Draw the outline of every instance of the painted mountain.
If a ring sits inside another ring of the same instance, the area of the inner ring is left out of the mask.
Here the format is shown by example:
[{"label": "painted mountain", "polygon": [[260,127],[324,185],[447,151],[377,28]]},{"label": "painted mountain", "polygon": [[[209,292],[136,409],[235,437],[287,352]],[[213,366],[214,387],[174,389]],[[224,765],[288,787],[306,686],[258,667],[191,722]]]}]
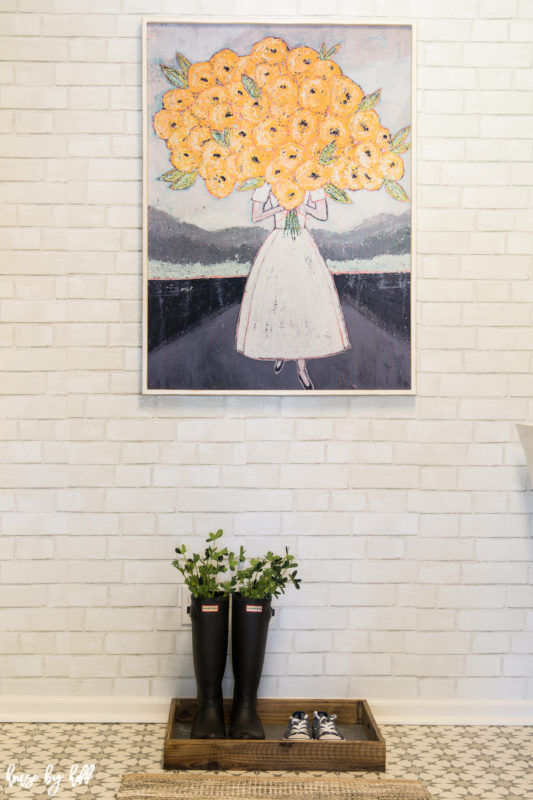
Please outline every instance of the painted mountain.
[{"label": "painted mountain", "polygon": [[[259,226],[235,227],[214,231],[207,231],[194,225],[178,221],[167,213],[150,207],[148,217],[148,261],[170,264],[194,264],[213,265],[230,262],[249,266],[269,231]],[[405,255],[410,252],[410,211],[400,215],[379,215],[347,232],[340,234],[320,229],[313,229],[313,236],[324,258],[332,263],[356,260],[370,260],[385,254],[394,256]]]}]

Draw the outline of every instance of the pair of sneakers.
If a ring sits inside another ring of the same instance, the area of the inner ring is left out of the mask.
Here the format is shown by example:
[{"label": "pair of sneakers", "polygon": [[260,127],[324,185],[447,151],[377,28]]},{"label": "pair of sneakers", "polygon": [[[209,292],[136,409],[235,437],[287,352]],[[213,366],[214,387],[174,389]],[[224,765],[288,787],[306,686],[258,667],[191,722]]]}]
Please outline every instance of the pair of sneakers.
[{"label": "pair of sneakers", "polygon": [[344,736],[340,733],[335,723],[336,715],[328,713],[324,711],[314,711],[312,725],[310,724],[308,716],[304,711],[294,711],[291,716],[283,737],[284,740],[295,741],[313,739],[323,741],[339,741],[344,740]]}]

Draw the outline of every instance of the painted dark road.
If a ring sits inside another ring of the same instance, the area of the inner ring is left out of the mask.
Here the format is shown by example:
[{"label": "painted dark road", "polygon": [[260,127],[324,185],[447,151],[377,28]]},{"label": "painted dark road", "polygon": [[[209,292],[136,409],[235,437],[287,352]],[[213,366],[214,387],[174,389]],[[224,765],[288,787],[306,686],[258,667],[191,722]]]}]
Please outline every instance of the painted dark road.
[{"label": "painted dark road", "polygon": [[[301,390],[294,362],[287,362],[279,375],[274,374],[273,361],[260,361],[244,357],[235,351],[235,335],[240,305],[237,303],[214,314],[184,334],[162,344],[148,354],[148,388],[159,390],[199,389],[212,390]],[[339,355],[307,361],[308,372],[316,390],[367,390],[408,389],[410,385],[410,344],[408,340],[384,329],[347,303],[341,303],[352,347]]]}]

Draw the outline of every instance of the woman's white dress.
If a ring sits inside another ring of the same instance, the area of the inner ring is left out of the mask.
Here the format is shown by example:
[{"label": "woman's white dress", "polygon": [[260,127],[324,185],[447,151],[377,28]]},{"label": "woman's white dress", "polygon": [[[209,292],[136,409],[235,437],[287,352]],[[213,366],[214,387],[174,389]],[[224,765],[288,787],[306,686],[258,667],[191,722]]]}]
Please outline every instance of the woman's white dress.
[{"label": "woman's white dress", "polygon": [[[299,208],[297,213],[302,233],[294,238],[284,231],[285,215],[282,209],[275,216],[275,226],[262,245],[252,265],[243,296],[236,333],[236,350],[249,358],[271,360],[280,359],[291,360],[323,357],[339,353],[351,347],[342,310],[333,278],[306,225],[307,214]],[[253,200],[262,203],[267,209],[269,204],[278,205],[267,184],[254,191]],[[305,201],[313,203],[326,197],[322,189],[307,194]]]}]

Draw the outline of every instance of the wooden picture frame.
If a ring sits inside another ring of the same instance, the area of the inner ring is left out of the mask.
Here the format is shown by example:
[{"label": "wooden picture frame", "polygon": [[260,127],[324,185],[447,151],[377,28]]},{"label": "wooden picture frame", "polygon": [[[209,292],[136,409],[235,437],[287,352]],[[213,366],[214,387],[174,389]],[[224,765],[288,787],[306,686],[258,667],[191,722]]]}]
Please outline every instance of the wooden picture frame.
[{"label": "wooden picture frame", "polygon": [[413,23],[328,19],[158,18],[143,19],[143,393],[228,395],[415,394],[414,237],[414,29]]}]

